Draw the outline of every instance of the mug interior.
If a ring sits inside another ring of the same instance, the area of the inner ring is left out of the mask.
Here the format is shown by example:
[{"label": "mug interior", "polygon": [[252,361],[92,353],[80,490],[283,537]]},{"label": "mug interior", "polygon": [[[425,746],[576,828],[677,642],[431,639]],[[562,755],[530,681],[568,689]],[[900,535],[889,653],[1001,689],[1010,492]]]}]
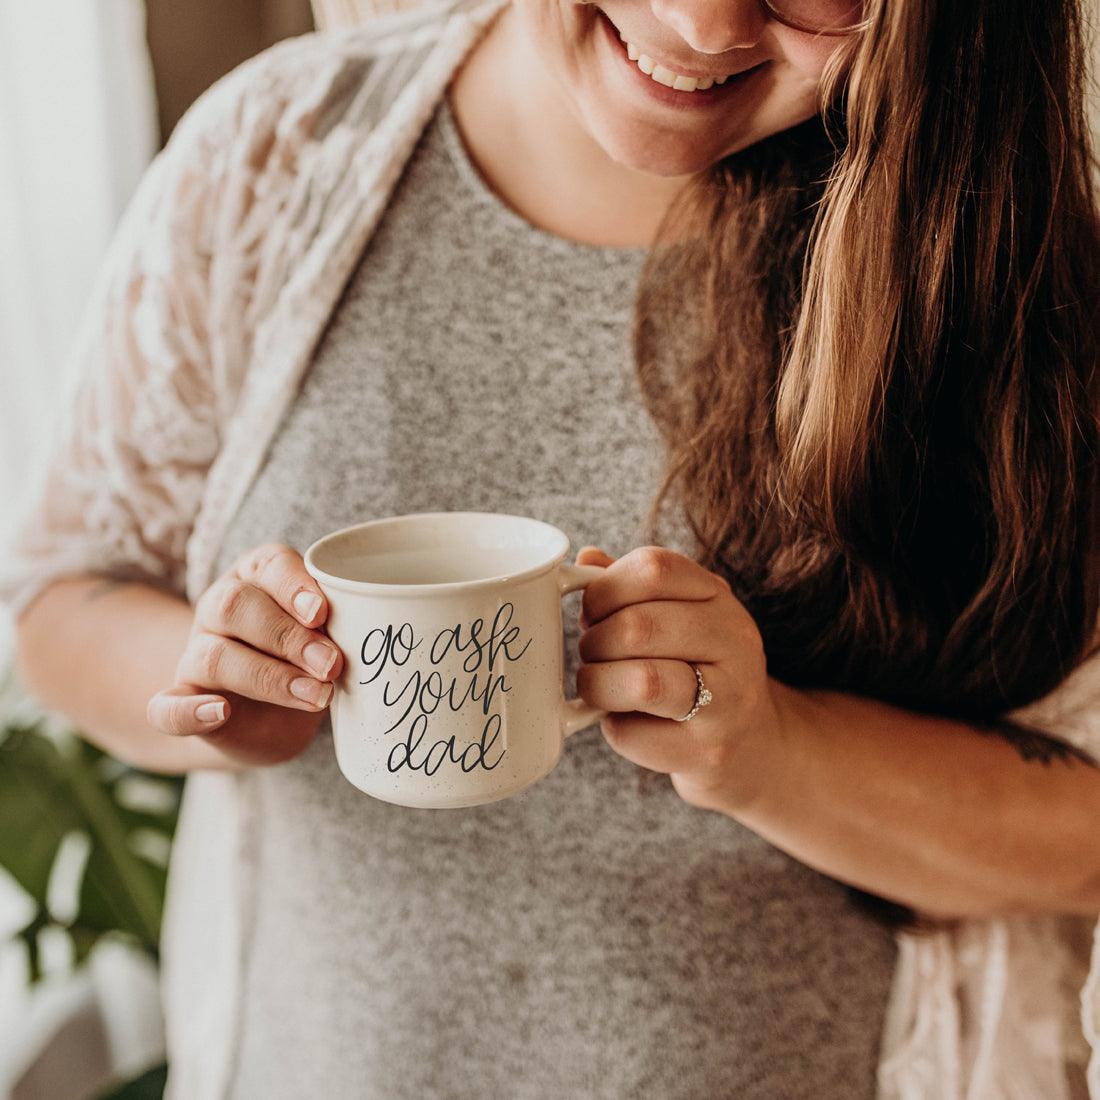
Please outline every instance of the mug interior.
[{"label": "mug interior", "polygon": [[356,585],[433,587],[494,581],[540,570],[566,555],[569,540],[559,528],[534,518],[497,513],[463,512],[416,513],[370,521],[332,533],[312,544],[305,560],[331,580]]}]

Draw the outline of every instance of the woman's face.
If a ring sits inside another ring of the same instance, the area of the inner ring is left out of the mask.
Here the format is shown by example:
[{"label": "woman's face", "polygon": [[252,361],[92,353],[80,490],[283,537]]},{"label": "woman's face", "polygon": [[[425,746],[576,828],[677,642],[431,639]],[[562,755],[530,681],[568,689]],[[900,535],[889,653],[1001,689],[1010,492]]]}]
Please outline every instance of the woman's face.
[{"label": "woman's face", "polygon": [[[678,176],[701,171],[728,154],[810,118],[817,110],[816,94],[826,61],[845,39],[801,32],[773,20],[757,0],[543,0],[517,0],[531,55],[543,67],[585,130],[616,162],[653,175]],[[627,43],[672,73],[706,78],[740,73],[704,92],[672,89],[648,76],[628,55]]]}]

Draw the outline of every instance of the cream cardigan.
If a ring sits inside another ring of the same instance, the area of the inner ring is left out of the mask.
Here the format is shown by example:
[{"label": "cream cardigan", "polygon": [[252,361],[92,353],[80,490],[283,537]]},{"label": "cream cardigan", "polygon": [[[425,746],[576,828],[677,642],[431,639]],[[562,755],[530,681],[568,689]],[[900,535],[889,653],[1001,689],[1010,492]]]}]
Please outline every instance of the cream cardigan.
[{"label": "cream cardigan", "polygon": [[[92,571],[154,580],[193,602],[206,589],[222,537],[311,361],[312,351],[409,155],[455,69],[504,0],[437,0],[405,12],[378,16],[362,26],[286,40],[240,66],[200,97],[146,173],[111,245],[71,353],[63,413],[53,428],[51,461],[30,490],[0,569],[0,596],[15,615],[58,576]],[[1067,1068],[1088,1065],[1089,1098],[1099,1100],[1100,944],[1091,918],[1028,917],[967,921],[958,932],[919,938],[899,933],[899,964],[881,1050],[879,1100],[1070,1100]],[[188,1100],[217,1100],[226,1088],[238,977],[235,844],[239,807],[234,773],[200,771],[189,775],[171,866],[163,939],[163,993],[172,1070],[168,1095]],[[1054,693],[1012,715],[1100,754],[1100,659],[1080,666]]]}]

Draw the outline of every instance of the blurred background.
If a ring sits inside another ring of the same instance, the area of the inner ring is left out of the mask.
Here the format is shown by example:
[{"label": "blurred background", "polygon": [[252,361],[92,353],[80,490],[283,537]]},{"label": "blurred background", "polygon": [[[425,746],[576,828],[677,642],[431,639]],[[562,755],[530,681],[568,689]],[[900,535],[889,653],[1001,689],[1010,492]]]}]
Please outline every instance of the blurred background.
[{"label": "blurred background", "polygon": [[[41,454],[39,426],[48,423],[62,387],[65,355],[98,265],[137,180],[193,100],[219,76],[281,38],[362,20],[377,11],[416,4],[417,0],[13,0],[0,0],[0,358],[5,382],[0,410],[0,521],[8,517]],[[182,779],[143,775],[101,754],[56,716],[41,714],[10,676],[12,625],[0,616],[0,1100],[135,1100],[162,1095],[164,1046],[157,982],[157,940],[165,870]],[[1098,0],[1086,0],[1095,57]]]}]

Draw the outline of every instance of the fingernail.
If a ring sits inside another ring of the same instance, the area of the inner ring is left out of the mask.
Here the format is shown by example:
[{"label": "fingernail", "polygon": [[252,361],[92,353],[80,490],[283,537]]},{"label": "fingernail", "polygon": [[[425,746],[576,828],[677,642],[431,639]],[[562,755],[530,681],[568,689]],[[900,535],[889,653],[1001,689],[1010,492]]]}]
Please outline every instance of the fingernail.
[{"label": "fingernail", "polygon": [[205,723],[221,721],[225,718],[225,704],[223,700],[216,702],[209,702],[201,704],[197,707],[195,713],[198,720]]},{"label": "fingernail", "polygon": [[290,690],[298,698],[322,707],[327,705],[331,697],[333,686],[330,682],[323,684],[316,680],[308,677],[300,677],[291,681]]},{"label": "fingernail", "polygon": [[319,610],[321,603],[321,597],[306,590],[302,590],[293,598],[293,605],[296,611],[304,621],[311,621]]},{"label": "fingernail", "polygon": [[322,678],[326,677],[336,659],[336,652],[331,647],[319,642],[311,642],[304,649],[303,653],[306,663],[315,674]]}]

